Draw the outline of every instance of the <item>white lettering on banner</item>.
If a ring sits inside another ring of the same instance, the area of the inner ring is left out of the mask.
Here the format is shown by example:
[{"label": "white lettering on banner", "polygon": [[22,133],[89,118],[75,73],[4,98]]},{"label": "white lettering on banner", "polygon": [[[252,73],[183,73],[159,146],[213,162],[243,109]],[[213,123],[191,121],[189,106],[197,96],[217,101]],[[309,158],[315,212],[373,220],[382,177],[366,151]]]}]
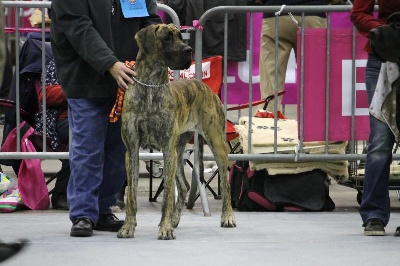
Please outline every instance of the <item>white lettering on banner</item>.
[{"label": "white lettering on banner", "polygon": [[[195,64],[192,64],[188,69],[182,70],[180,72],[180,78],[183,79],[194,79],[196,78],[195,69]],[[210,78],[211,74],[211,62],[203,62],[202,65],[202,79],[206,79]],[[169,79],[172,80],[173,80],[173,76],[174,74],[173,70],[172,70],[168,68]]]},{"label": "white lettering on banner", "polygon": [[[246,61],[238,63],[238,72],[237,74],[239,79],[243,82],[248,84],[250,79],[249,78],[249,73],[250,63],[248,59],[249,57],[249,50],[247,50],[247,52]],[[260,81],[260,76],[258,75],[256,76],[252,75],[252,82],[255,83],[259,83]],[[252,66],[251,71],[253,68]]]},{"label": "white lettering on banner", "polygon": [[[352,114],[352,60],[342,60],[342,116],[351,116]],[[368,108],[355,108],[354,114],[357,116],[366,116],[370,114]],[[359,59],[355,61],[355,67],[365,67],[367,60],[365,59]],[[355,83],[355,90],[358,91],[362,90],[366,90],[365,83]],[[354,79],[357,80],[357,78]]]},{"label": "white lettering on banner", "polygon": [[[247,54],[246,61],[242,62],[238,62],[237,76],[241,82],[246,83],[244,84],[249,84],[249,68],[250,64],[249,59],[249,55],[250,51],[248,50],[247,49]],[[293,50],[292,50],[289,58],[287,68],[285,80],[285,83],[296,83],[296,60],[295,55]],[[256,84],[260,83],[260,75],[252,75],[252,84]],[[236,83],[236,76],[227,76],[227,83]],[[257,61],[255,67],[254,63],[256,63],[253,61],[253,66],[251,70],[253,71],[254,68],[259,69],[258,67],[258,63]],[[256,60],[255,56],[259,57],[258,53],[257,55],[253,55],[254,60]]]}]

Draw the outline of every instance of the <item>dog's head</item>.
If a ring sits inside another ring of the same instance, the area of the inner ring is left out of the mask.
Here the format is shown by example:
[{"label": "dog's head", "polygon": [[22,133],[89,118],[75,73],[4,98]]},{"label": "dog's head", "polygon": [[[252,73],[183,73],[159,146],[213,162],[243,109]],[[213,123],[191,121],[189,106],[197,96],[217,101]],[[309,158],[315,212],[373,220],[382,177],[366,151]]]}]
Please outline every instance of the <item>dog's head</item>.
[{"label": "dog's head", "polygon": [[370,45],[374,54],[384,62],[388,61],[391,62],[397,62],[400,58],[400,12],[397,12],[390,15],[387,21],[387,24],[373,29],[369,33]]},{"label": "dog's head", "polygon": [[[141,57],[148,56],[153,57],[157,60],[164,60],[166,65],[173,70],[182,70],[190,67],[192,60],[192,48],[183,42],[181,33],[177,27],[173,24],[155,24],[142,29],[134,36],[139,48],[138,61]],[[161,64],[164,62],[159,62],[157,63]]]}]

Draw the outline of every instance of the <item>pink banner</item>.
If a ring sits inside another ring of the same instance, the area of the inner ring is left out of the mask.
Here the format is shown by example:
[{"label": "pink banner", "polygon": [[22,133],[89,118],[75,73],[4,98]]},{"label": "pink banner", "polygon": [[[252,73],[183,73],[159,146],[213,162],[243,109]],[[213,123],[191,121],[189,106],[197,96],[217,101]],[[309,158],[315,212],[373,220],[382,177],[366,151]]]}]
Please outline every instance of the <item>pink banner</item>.
[{"label": "pink banner", "polygon": [[[351,116],[352,112],[351,106],[352,102],[352,28],[332,28],[331,33],[330,66],[329,78],[330,76],[329,109],[329,134],[328,139],[331,141],[343,141],[351,139],[351,126],[352,120]],[[305,29],[304,64],[304,118],[303,122],[304,136],[304,141],[321,141],[325,140],[326,116],[326,74],[327,68],[326,33],[326,29]],[[365,86],[365,69],[367,58],[367,54],[363,49],[367,39],[357,33],[356,40],[355,69],[355,140],[367,140],[369,133],[369,116],[367,98]],[[300,55],[297,62],[300,67]],[[298,71],[298,80],[300,80],[300,71]],[[300,91],[300,84],[298,84],[298,94]],[[301,49],[300,44],[298,49]]]},{"label": "pink banner", "polygon": [[[260,47],[260,39],[263,13],[254,13],[253,21],[250,20],[250,15],[248,15],[247,46],[247,60],[243,62],[228,61],[227,78],[227,92],[228,104],[241,104],[249,102],[249,92],[250,74],[252,81],[252,93],[253,97],[251,101],[259,100],[261,98],[260,91],[259,63]],[[295,70],[293,66],[291,69],[289,63],[288,72],[286,78],[287,82],[285,85],[285,90],[286,92],[283,98],[283,104],[296,104],[297,97],[295,79]],[[253,41],[252,48],[250,46],[250,26],[253,22]],[[252,49],[252,58],[251,72],[249,75],[250,59],[249,61],[250,49]],[[295,62],[293,56],[293,64]]]}]

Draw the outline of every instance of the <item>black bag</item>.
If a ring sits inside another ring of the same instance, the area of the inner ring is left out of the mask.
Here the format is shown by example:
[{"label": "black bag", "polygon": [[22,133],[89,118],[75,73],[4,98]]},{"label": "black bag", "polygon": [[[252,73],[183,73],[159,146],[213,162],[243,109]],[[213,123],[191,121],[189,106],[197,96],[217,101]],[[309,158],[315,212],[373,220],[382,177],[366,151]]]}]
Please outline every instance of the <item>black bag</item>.
[{"label": "black bag", "polygon": [[254,171],[250,171],[248,161],[238,161],[233,166],[231,170],[229,179],[231,187],[232,206],[239,211],[331,211],[335,208],[335,204],[329,196],[329,187],[327,174],[323,171],[318,169],[297,174],[289,174],[269,175],[266,170]]}]

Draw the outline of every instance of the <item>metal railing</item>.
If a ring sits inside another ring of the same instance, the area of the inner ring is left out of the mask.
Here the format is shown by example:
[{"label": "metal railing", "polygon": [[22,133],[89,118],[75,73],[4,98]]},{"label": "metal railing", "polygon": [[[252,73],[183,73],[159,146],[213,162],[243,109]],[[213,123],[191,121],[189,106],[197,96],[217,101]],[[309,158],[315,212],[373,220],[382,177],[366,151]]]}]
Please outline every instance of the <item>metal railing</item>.
[{"label": "metal railing", "polygon": [[[23,9],[36,8],[41,9],[42,13],[42,22],[45,22],[45,9],[50,8],[52,2],[32,1],[3,1],[2,4],[8,14],[14,14],[14,21],[8,20],[8,22],[14,23],[13,27],[7,27],[9,32],[15,35],[15,40],[13,50],[15,50],[14,73],[20,73],[19,53],[21,40],[26,33],[30,31],[35,32],[40,32],[42,37],[42,82],[42,87],[44,87],[45,66],[45,48],[46,32],[45,23],[42,23],[42,28],[28,28],[20,26],[20,22],[23,18]],[[0,152],[0,159],[24,159],[28,158],[49,159],[69,159],[69,152],[49,152],[44,149],[43,151],[31,152],[21,152],[20,144],[17,140],[16,152]],[[179,19],[174,10],[163,4],[158,4],[158,9],[166,13],[172,20],[175,25],[180,26]],[[140,153],[140,160],[162,160],[162,153]],[[45,115],[46,105],[45,90],[43,90],[43,131],[43,146],[46,147],[46,138],[44,137],[46,134],[46,122]],[[20,109],[20,88],[19,79],[16,79],[16,111]],[[16,124],[19,125],[21,121],[21,114],[17,111],[16,114]],[[20,128],[17,125],[17,139],[21,138]],[[179,78],[179,73],[175,73],[174,76]]]},{"label": "metal railing", "polygon": [[[277,162],[308,162],[344,160],[365,160],[365,154],[357,153],[353,146],[346,154],[329,154],[327,148],[325,153],[321,154],[306,154],[302,152],[303,143],[302,136],[302,109],[304,89],[300,79],[300,98],[299,102],[300,108],[299,123],[300,121],[299,140],[299,149],[294,154],[281,154],[276,152],[269,154],[229,154],[229,160],[243,160]],[[250,22],[252,22],[253,14],[267,12],[274,13],[280,10],[281,6],[264,6],[260,7],[250,6],[220,6],[209,10],[204,13],[199,20],[199,25],[203,25],[212,17],[218,14],[225,14],[225,35],[228,33],[228,24],[227,22],[229,13],[243,13],[250,14]],[[304,20],[305,14],[327,12],[327,40],[329,48],[330,24],[330,12],[350,12],[351,6],[286,6],[284,10],[286,12],[301,13]],[[50,7],[50,2],[10,1],[4,1],[3,6],[7,9],[13,9],[15,13],[15,27],[16,37],[17,41],[19,37],[19,29],[20,9],[25,8],[39,8],[43,10]],[[68,152],[50,152],[22,153],[18,147],[17,152],[0,152],[0,158],[11,159],[35,158],[44,159],[68,159]],[[202,39],[203,32],[197,27],[195,35],[195,44],[196,78],[201,79]],[[229,48],[227,43],[227,39],[224,35],[225,42],[224,44],[225,50],[223,68],[223,91],[226,98],[227,93],[227,52]],[[139,153],[140,160],[162,160],[162,153]],[[175,24],[179,25],[179,20],[174,11],[166,5],[159,4],[159,9],[166,12],[171,17]],[[356,130],[353,119],[352,126],[352,136],[350,141],[351,145],[357,142],[354,138],[354,131]],[[213,161],[215,157],[211,154],[204,154],[205,161]],[[15,72],[19,72],[18,52],[16,52]],[[250,78],[249,89],[249,102],[251,102],[252,96],[252,84]],[[300,29],[301,41],[304,45],[304,28],[302,25]],[[17,82],[17,110],[19,110],[19,85]],[[41,32],[43,41],[45,38],[45,29],[43,24]],[[226,111],[227,100],[225,97],[222,101]],[[16,51],[20,50],[18,40],[15,44]],[[393,159],[400,160],[400,155],[395,154]],[[354,79],[353,82],[352,92],[354,97],[355,90]],[[250,110],[248,116],[251,123],[252,114]],[[252,70],[249,66],[249,76],[252,77]],[[20,121],[20,115],[17,111],[17,121]],[[329,83],[327,83],[325,90],[329,91]],[[248,143],[243,145],[251,145],[251,135]],[[254,35],[250,32],[250,43]],[[302,62],[298,68],[303,71]],[[329,141],[328,136],[325,141],[327,146]],[[354,78],[354,61],[353,63],[353,80]],[[250,31],[254,28],[250,24]],[[42,67],[44,72],[44,59]],[[354,118],[354,105],[352,117]],[[354,35],[357,31],[353,28]],[[250,61],[252,52],[250,49]],[[274,94],[277,96],[277,89]]]}]

